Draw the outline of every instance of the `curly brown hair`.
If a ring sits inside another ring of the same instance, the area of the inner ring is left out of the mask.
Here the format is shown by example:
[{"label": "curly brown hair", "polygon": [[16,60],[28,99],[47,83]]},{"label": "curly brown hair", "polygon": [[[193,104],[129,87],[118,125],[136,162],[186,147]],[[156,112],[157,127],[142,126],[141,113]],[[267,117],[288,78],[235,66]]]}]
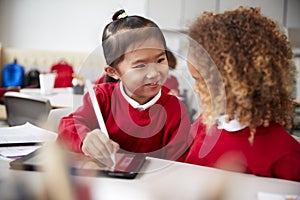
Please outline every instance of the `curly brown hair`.
[{"label": "curly brown hair", "polygon": [[[201,45],[203,49],[199,49],[195,43],[190,42],[189,55],[194,61],[193,66],[202,78],[196,80],[195,87],[201,99],[204,109],[202,116],[203,123],[209,126],[215,123],[216,117],[225,114],[228,116],[227,120],[237,119],[243,125],[249,126],[251,133],[250,141],[252,141],[254,136],[256,127],[263,125],[267,127],[272,120],[287,128],[291,128],[291,117],[293,114],[293,106],[290,99],[292,93],[294,76],[292,59],[293,55],[291,46],[285,34],[281,30],[279,25],[270,19],[262,15],[259,8],[240,7],[235,10],[225,12],[221,14],[215,14],[206,12],[196,19],[190,27],[188,34],[192,40]],[[210,57],[205,56],[206,51]]]}]

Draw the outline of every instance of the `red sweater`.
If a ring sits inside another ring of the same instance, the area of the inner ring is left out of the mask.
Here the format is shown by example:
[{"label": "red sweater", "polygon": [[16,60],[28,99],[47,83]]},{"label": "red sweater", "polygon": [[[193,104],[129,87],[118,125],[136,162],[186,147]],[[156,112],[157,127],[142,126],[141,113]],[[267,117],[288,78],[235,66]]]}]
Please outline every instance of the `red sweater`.
[{"label": "red sweater", "polygon": [[254,139],[253,145],[250,144],[248,140],[250,133],[249,128],[245,128],[239,131],[233,132],[229,132],[225,130],[219,130],[215,127],[213,127],[210,137],[205,132],[205,126],[198,120],[192,125],[191,132],[195,137],[185,162],[212,167],[213,167],[253,174],[260,176],[272,177],[298,181],[300,181],[300,144],[281,126],[275,123],[271,123],[269,127],[258,127]]},{"label": "red sweater", "polygon": [[[94,86],[94,88],[110,138],[119,144],[121,149],[132,152],[147,153],[151,156],[173,160],[184,161],[188,149],[187,139],[190,127],[190,123],[187,110],[183,103],[178,100],[175,96],[169,95],[162,90],[161,97],[154,105],[147,109],[142,111],[133,108],[124,98],[121,93],[119,83],[105,83]],[[82,152],[81,148],[82,142],[88,132],[99,127],[97,122],[95,113],[88,94],[83,97],[83,105],[78,110],[66,117],[62,118],[59,125],[58,134],[58,139],[71,150],[77,152]]]}]

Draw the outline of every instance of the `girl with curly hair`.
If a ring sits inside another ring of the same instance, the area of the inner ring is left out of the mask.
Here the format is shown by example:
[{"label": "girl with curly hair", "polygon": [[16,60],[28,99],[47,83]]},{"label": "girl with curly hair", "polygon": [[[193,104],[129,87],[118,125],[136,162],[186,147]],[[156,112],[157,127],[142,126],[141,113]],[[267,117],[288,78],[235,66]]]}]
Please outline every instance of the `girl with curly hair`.
[{"label": "girl with curly hair", "polygon": [[216,14],[205,12],[190,26],[189,33],[191,40],[189,48],[189,57],[188,67],[195,81],[194,91],[198,93],[203,106],[203,112],[193,125],[190,132],[194,135],[194,140],[187,157],[186,162],[263,176],[280,178],[289,180],[300,181],[300,144],[285,130],[291,126],[291,118],[293,114],[293,105],[291,99],[294,77],[291,46],[286,37],[275,22],[262,15],[259,8],[251,8],[239,7],[238,9],[220,14]]}]

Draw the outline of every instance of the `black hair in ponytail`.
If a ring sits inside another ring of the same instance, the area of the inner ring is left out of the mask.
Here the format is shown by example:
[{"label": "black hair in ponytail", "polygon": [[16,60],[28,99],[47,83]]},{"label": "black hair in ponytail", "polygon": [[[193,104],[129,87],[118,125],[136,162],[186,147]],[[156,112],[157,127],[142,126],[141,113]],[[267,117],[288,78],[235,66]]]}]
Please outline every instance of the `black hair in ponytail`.
[{"label": "black hair in ponytail", "polygon": [[166,49],[166,42],[163,34],[157,24],[150,20],[140,16],[128,16],[124,10],[125,9],[121,9],[114,13],[113,18],[112,16],[113,21],[106,25],[103,32],[102,39],[102,44],[104,55],[107,65],[114,67],[123,59],[124,55],[128,49],[129,45],[135,44],[148,39],[155,38],[161,41]]}]

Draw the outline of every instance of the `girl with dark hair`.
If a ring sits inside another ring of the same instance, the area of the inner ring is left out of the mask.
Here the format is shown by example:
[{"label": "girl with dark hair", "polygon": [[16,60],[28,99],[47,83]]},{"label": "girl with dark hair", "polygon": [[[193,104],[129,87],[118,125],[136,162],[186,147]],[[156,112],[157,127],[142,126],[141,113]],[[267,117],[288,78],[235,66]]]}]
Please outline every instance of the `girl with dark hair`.
[{"label": "girl with dark hair", "polygon": [[104,28],[102,39],[102,43],[104,54],[107,64],[105,71],[108,77],[115,79],[118,82],[113,82],[97,84],[94,89],[108,131],[109,139],[102,133],[98,126],[95,113],[89,95],[85,95],[83,104],[78,110],[61,120],[59,127],[59,133],[58,140],[72,150],[78,152],[82,152],[87,155],[96,158],[110,158],[110,153],[116,153],[118,149],[130,152],[141,153],[146,153],[151,156],[173,160],[183,161],[188,147],[187,140],[190,123],[187,110],[183,103],[178,100],[175,96],[167,94],[164,90],[161,89],[167,78],[168,74],[168,60],[166,54],[166,43],[163,34],[157,25],[153,22],[140,16],[127,16],[124,10],[119,10],[113,17],[113,21]]}]

